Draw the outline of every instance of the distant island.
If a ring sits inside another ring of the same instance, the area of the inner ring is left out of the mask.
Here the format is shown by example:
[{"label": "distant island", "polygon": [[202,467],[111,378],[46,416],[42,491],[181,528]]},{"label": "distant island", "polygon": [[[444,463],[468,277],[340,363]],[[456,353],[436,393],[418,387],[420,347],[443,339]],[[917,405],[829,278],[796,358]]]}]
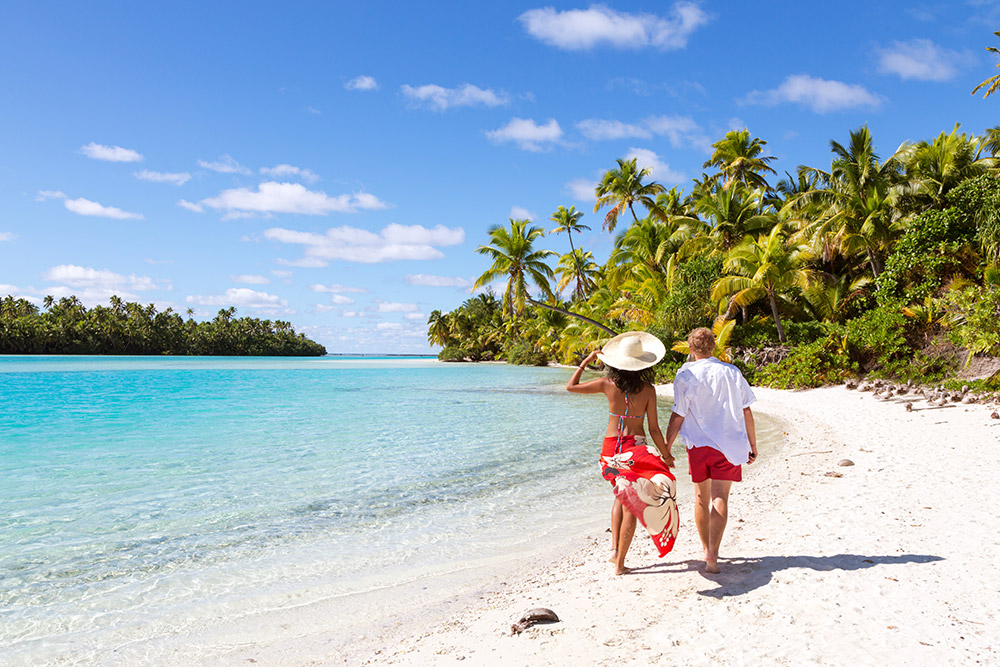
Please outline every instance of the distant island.
[{"label": "distant island", "polygon": [[0,301],[0,354],[169,355],[242,356],[326,356],[326,347],[294,331],[291,323],[235,316],[235,307],[220,310],[211,321],[196,322],[189,308],[187,320],[170,308],[159,313],[153,304],[145,306],[112,295],[109,306],[97,306],[87,309],[75,295],[57,300],[50,296],[43,300],[44,310],[27,300],[9,295]]}]

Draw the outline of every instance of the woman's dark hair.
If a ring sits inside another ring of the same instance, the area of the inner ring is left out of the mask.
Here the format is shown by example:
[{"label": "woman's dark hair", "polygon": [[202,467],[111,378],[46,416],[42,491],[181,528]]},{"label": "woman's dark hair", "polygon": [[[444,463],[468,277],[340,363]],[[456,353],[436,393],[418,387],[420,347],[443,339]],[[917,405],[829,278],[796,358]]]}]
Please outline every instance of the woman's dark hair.
[{"label": "woman's dark hair", "polygon": [[607,376],[615,385],[619,390],[626,394],[630,393],[634,394],[639,392],[644,388],[646,384],[652,384],[655,376],[654,370],[652,367],[637,371],[622,370],[609,366],[607,368],[608,372]]}]

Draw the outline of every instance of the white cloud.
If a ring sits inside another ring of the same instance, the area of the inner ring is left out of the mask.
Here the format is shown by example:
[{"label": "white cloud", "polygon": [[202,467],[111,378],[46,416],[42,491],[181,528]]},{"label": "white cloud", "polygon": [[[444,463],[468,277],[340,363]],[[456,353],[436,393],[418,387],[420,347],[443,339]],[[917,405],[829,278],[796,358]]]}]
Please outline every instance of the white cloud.
[{"label": "white cloud", "polygon": [[188,210],[199,213],[203,212],[204,208],[199,204],[182,199],[178,201],[178,205]]},{"label": "white cloud", "polygon": [[438,287],[469,287],[473,284],[468,280],[460,277],[447,277],[422,274],[409,274],[404,277],[404,281],[410,285]]},{"label": "white cloud", "polygon": [[309,285],[309,289],[314,292],[323,293],[339,294],[346,293],[366,293],[370,290],[364,288],[345,286],[337,284],[326,285],[318,284]]},{"label": "white cloud", "polygon": [[768,106],[772,106],[785,102],[797,103],[807,107],[818,113],[823,113],[861,106],[878,107],[882,102],[882,98],[859,85],[840,82],[800,74],[788,76],[778,88],[767,91],[752,91],[743,99],[742,103]]},{"label": "white cloud", "polygon": [[686,180],[685,174],[671,169],[669,165],[662,161],[658,155],[651,150],[632,147],[625,156],[627,160],[636,159],[638,168],[642,169],[648,167],[651,169],[650,174],[653,180],[663,183],[677,183]]},{"label": "white cloud", "polygon": [[307,183],[314,183],[320,179],[318,175],[308,169],[304,169],[288,164],[281,164],[274,167],[268,168],[261,168],[259,173],[275,178],[280,178],[292,176],[297,176]]},{"label": "white cloud", "polygon": [[533,220],[537,218],[536,214],[523,207],[517,206],[513,206],[510,211],[509,217],[515,219],[522,219]]},{"label": "white cloud", "polygon": [[619,48],[642,49],[650,47],[665,51],[683,48],[694,31],[708,21],[708,15],[694,2],[676,2],[667,18],[651,14],[631,14],[618,12],[602,5],[593,5],[587,10],[577,9],[558,11],[552,7],[528,10],[518,17],[528,34],[545,43],[566,50],[585,50],[604,44]]},{"label": "white cloud", "polygon": [[232,306],[256,309],[265,309],[284,308],[288,305],[286,300],[274,295],[263,292],[259,292],[248,288],[229,288],[221,295],[192,295],[186,297],[187,303],[208,306]]},{"label": "white cloud", "polygon": [[376,330],[395,330],[402,329],[403,325],[399,323],[391,322],[381,322],[376,325]]},{"label": "white cloud", "polygon": [[138,162],[143,160],[143,156],[134,150],[124,148],[117,146],[106,146],[92,142],[80,148],[80,153],[93,159],[115,162]]},{"label": "white cloud", "polygon": [[509,99],[504,93],[497,93],[490,89],[483,89],[468,83],[455,88],[446,88],[432,84],[415,87],[404,84],[401,88],[402,95],[415,104],[427,106],[436,111],[442,111],[454,107],[468,107],[477,106],[494,107],[509,104]]},{"label": "white cloud", "polygon": [[439,225],[429,229],[419,225],[406,226],[393,223],[382,229],[378,234],[354,227],[342,226],[328,229],[325,234],[302,232],[280,228],[270,228],[263,233],[266,238],[283,243],[305,245],[305,254],[301,259],[286,263],[294,266],[317,267],[327,266],[331,260],[342,260],[363,263],[376,263],[400,260],[415,260],[438,259],[444,256],[436,247],[457,245],[465,240],[465,232],[461,227],[449,228]]},{"label": "white cloud", "polygon": [[174,173],[162,172],[158,172],[147,170],[134,173],[134,176],[140,180],[161,183],[167,183],[180,186],[191,179],[191,175],[186,172]]},{"label": "white cloud", "polygon": [[253,274],[242,274],[240,275],[231,275],[230,277],[234,282],[246,284],[270,284],[270,280],[265,276]]},{"label": "white cloud", "polygon": [[288,279],[293,275],[293,271],[283,270],[272,270],[271,273],[277,277],[284,279]]},{"label": "white cloud", "polygon": [[617,120],[597,119],[589,119],[578,122],[575,127],[586,137],[592,140],[615,140],[629,138],[637,138],[648,139],[654,136],[666,136],[674,148],[691,148],[711,152],[711,143],[706,132],[689,116],[663,116],[648,117],[636,123],[626,123]]},{"label": "white cloud", "polygon": [[958,66],[963,65],[973,60],[972,54],[968,51],[961,52],[944,49],[927,39],[915,39],[908,42],[894,42],[888,48],[878,49],[879,63],[879,71],[883,73],[895,74],[904,79],[912,79],[942,82],[954,78],[958,72]]},{"label": "white cloud", "polygon": [[112,292],[125,289],[139,291],[147,291],[161,288],[151,277],[132,274],[127,275],[118,274],[106,269],[102,270],[70,264],[54,266],[42,274],[44,279],[50,282],[64,283],[74,288],[90,288]]},{"label": "white cloud", "polygon": [[233,158],[227,154],[223,154],[216,162],[209,162],[202,160],[198,160],[198,165],[204,168],[212,170],[221,173],[233,173],[247,175],[251,174],[251,170],[245,167],[239,163]]},{"label": "white cloud", "polygon": [[417,304],[393,302],[379,301],[377,303],[376,311],[380,313],[391,313],[395,312],[406,313],[415,312],[419,310]]},{"label": "white cloud", "polygon": [[60,191],[44,190],[40,190],[36,197],[36,201],[44,201],[50,199],[65,199],[66,195]]},{"label": "white cloud", "polygon": [[418,312],[413,313],[406,313],[403,317],[408,320],[422,320],[426,318],[426,314]]},{"label": "white cloud", "polygon": [[0,242],[6,242],[14,240],[17,237],[13,233],[7,232],[0,232]]},{"label": "white cloud", "polygon": [[692,148],[711,153],[711,142],[708,136],[704,131],[692,118],[685,116],[651,116],[642,122],[654,133],[659,136],[666,136],[673,148]]},{"label": "white cloud", "polygon": [[589,119],[577,123],[576,128],[590,140],[610,140],[626,138],[651,138],[651,133],[647,128],[632,124],[627,124],[620,121],[611,120]]},{"label": "white cloud", "polygon": [[583,201],[587,202],[596,200],[596,196],[595,192],[598,185],[598,181],[582,178],[569,181],[564,187],[564,192],[570,195],[579,201]]},{"label": "white cloud", "polygon": [[342,305],[355,303],[355,300],[349,297],[345,296],[341,294],[333,294],[330,299],[333,304]]},{"label": "white cloud", "polygon": [[563,133],[556,120],[551,118],[545,125],[538,125],[534,120],[517,118],[515,117],[505,126],[496,130],[486,132],[487,138],[496,143],[511,141],[516,142],[521,149],[532,151],[540,151],[543,144],[551,144],[560,140]]},{"label": "white cloud", "polygon": [[318,313],[326,313],[336,311],[337,307],[332,305],[316,304],[311,312]]},{"label": "white cloud", "polygon": [[375,78],[367,75],[362,75],[352,79],[345,84],[345,88],[349,90],[370,91],[378,89],[378,84]]},{"label": "white cloud", "polygon": [[121,220],[130,219],[144,219],[141,214],[128,212],[118,208],[104,205],[84,198],[68,199],[64,200],[64,206],[69,210],[80,215],[89,216],[102,217]]},{"label": "white cloud", "polygon": [[313,191],[298,183],[262,182],[255,191],[249,188],[237,188],[225,190],[215,197],[202,200],[199,204],[227,212],[226,218],[247,217],[260,214],[266,215],[274,213],[292,213],[310,215],[325,215],[332,212],[349,213],[362,209],[373,210],[388,208],[388,204],[367,193],[344,194],[332,197],[321,191]]}]

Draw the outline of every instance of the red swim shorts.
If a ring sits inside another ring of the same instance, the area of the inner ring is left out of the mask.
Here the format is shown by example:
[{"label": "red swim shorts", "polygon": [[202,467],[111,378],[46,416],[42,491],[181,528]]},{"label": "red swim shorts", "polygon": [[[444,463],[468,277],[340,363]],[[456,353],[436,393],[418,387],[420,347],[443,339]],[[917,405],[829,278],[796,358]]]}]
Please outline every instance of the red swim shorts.
[{"label": "red swim shorts", "polygon": [[725,480],[737,482],[742,481],[742,473],[741,466],[733,466],[720,451],[712,447],[704,447],[696,447],[687,449],[689,470],[693,483],[699,483],[708,479],[717,480]]}]

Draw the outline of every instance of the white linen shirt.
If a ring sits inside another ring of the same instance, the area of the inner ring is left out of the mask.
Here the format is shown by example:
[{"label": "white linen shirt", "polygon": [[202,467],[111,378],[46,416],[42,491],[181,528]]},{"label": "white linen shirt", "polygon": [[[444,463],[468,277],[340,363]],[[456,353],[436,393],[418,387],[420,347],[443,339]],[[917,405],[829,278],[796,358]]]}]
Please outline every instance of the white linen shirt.
[{"label": "white linen shirt", "polygon": [[718,449],[733,466],[747,463],[751,452],[743,410],[755,401],[755,396],[739,369],[714,357],[685,363],[677,373],[673,383],[674,403],[671,411],[684,418],[679,434],[682,441],[688,449],[707,446]]}]

